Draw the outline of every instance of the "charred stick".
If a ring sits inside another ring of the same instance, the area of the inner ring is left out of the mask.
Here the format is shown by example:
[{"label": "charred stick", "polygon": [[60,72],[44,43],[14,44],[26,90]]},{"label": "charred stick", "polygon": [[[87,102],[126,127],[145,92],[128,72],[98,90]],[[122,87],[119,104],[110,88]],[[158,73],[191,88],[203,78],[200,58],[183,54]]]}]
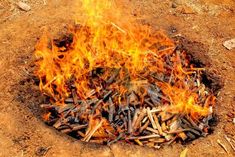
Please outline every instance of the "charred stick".
[{"label": "charred stick", "polygon": [[108,91],[104,96],[103,99],[104,101],[109,97],[112,92],[112,90]]},{"label": "charred stick", "polygon": [[132,133],[132,128],[131,115],[130,108],[128,111],[128,133]]},{"label": "charred stick", "polygon": [[70,128],[70,126],[66,125],[62,125],[57,128],[58,130],[62,130]]},{"label": "charred stick", "polygon": [[[187,116],[187,120],[190,122],[191,126],[191,128],[195,129],[199,131],[202,131],[197,125],[191,118],[192,117]],[[189,127],[190,127],[190,126],[189,125]]]},{"label": "charred stick", "polygon": [[[188,137],[192,140],[196,138],[196,136],[190,132],[188,132],[186,133],[187,137]],[[180,135],[179,133],[178,135]],[[181,132],[181,134],[182,134],[182,133]],[[186,139],[186,138],[185,137],[185,139]],[[183,138],[183,140],[184,140],[184,139]]]},{"label": "charred stick", "polygon": [[191,128],[188,130],[198,136],[201,136],[201,133],[198,131],[192,128]]},{"label": "charred stick", "polygon": [[109,99],[109,122],[112,122],[113,121],[113,117],[115,110],[115,106],[110,96]]},{"label": "charred stick", "polygon": [[72,126],[72,130],[75,131],[86,128],[88,125],[89,124],[82,124],[84,125],[77,124]]},{"label": "charred stick", "polygon": [[123,126],[125,130],[128,130],[128,120],[126,116],[125,116],[121,117],[121,118],[123,122]]},{"label": "charred stick", "polygon": [[96,109],[97,109],[99,105],[104,101],[102,99],[98,101],[92,109],[91,112],[91,114],[94,114]]},{"label": "charred stick", "polygon": [[66,104],[64,105],[58,108],[60,109],[57,110],[59,114],[60,114],[66,111],[70,110],[74,108],[74,104]]},{"label": "charred stick", "polygon": [[151,107],[154,107],[154,105],[147,99],[146,99],[143,101]]},{"label": "charred stick", "polygon": [[41,104],[40,107],[47,110],[56,109],[57,111],[58,107],[57,106],[50,104]]},{"label": "charred stick", "polygon": [[110,145],[109,146],[114,143],[118,141],[122,138],[123,138],[123,133],[120,133],[117,138],[107,143],[109,144],[106,145]]},{"label": "charred stick", "polygon": [[132,98],[128,97],[127,100],[127,104],[128,108],[127,113],[128,127],[128,132],[129,134],[132,133],[132,126],[131,115],[131,111],[129,106],[130,102],[130,99]]},{"label": "charred stick", "polygon": [[109,92],[104,95],[103,99],[99,100],[92,109],[91,113],[94,114],[95,111],[100,104],[108,98],[108,95],[109,97],[112,92],[112,90],[109,91]]},{"label": "charred stick", "polygon": [[72,91],[72,95],[74,104],[77,105],[78,103],[78,99],[76,91],[77,90],[73,88]]},{"label": "charred stick", "polygon": [[119,73],[121,69],[119,68],[120,69],[115,69],[114,73],[106,82],[107,85],[113,84],[112,83],[119,74]]}]

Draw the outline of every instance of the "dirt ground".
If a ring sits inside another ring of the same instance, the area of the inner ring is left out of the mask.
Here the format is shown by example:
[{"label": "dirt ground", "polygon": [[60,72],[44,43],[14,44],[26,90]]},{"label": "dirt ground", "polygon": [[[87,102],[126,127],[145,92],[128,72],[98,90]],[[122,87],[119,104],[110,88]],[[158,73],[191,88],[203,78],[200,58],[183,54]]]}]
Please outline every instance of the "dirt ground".
[{"label": "dirt ground", "polygon": [[[38,105],[38,101],[28,101],[25,93],[25,98],[20,97],[16,93],[22,92],[19,85],[20,81],[28,77],[28,69],[33,56],[34,47],[38,39],[41,35],[44,27],[49,27],[51,34],[57,34],[61,32],[67,24],[73,23],[74,14],[79,10],[79,6],[75,5],[75,0],[45,0],[45,4],[43,0],[25,0],[25,2],[31,6],[31,10],[26,12],[19,9],[16,5],[14,0],[0,0],[0,101],[0,157],[47,156],[61,156],[65,157],[78,156],[84,157],[91,156],[114,157],[131,156],[166,156],[175,157],[179,156],[181,151],[188,147],[188,157],[204,156],[208,157],[227,156],[235,156],[235,153],[223,136],[228,135],[235,137],[235,125],[232,121],[235,116],[235,49],[227,50],[222,44],[225,40],[235,38],[235,0],[193,0],[189,1],[185,0],[122,0],[125,5],[135,13],[137,17],[142,19],[142,22],[149,24],[155,28],[166,30],[170,37],[179,36],[183,36],[192,41],[196,41],[204,44],[207,48],[206,54],[211,59],[211,65],[207,68],[219,76],[224,83],[217,100],[217,105],[215,111],[219,118],[219,122],[215,129],[214,133],[205,138],[198,139],[187,145],[176,144],[171,146],[165,146],[159,150],[118,143],[109,147],[85,143],[78,141],[60,133],[44,124],[34,110]],[[224,144],[228,151],[227,153],[217,142],[218,139]]]}]

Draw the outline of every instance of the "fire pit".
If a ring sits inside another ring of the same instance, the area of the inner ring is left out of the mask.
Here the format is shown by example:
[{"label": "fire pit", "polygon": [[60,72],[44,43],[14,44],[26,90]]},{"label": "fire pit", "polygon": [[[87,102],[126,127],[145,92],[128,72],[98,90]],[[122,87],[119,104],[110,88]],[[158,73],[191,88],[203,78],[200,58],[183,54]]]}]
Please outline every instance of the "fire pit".
[{"label": "fire pit", "polygon": [[[45,33],[36,46],[35,56],[37,57],[35,75],[39,80],[39,86],[44,95],[49,99],[48,103],[40,105],[46,113],[43,116],[45,122],[60,131],[86,142],[92,142],[105,144],[109,145],[119,141],[157,148],[159,148],[164,144],[168,145],[178,141],[185,142],[193,140],[199,137],[204,137],[212,132],[211,124],[214,120],[213,110],[215,103],[215,97],[213,92],[204,82],[205,69],[193,59],[192,55],[177,46],[179,44],[170,39],[161,31],[155,31],[151,28],[147,26],[134,23],[131,25],[117,23],[98,15],[102,14],[110,7],[109,3],[95,8],[91,8],[90,1],[85,1],[84,5],[89,17],[85,24],[77,24],[69,30],[69,33],[60,39],[54,40],[50,39],[48,33]],[[94,12],[99,14],[94,16]]]}]

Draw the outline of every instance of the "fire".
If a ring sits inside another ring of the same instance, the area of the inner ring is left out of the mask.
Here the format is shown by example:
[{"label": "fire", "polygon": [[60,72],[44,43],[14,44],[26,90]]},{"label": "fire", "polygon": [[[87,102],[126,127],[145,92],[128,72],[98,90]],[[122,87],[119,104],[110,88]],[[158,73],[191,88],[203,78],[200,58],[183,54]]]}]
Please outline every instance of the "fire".
[{"label": "fire", "polygon": [[[157,99],[161,98],[159,103],[163,106],[164,111],[175,114],[188,115],[193,119],[197,119],[211,114],[210,107],[214,105],[215,99],[213,95],[200,89],[204,87],[200,82],[200,78],[203,68],[197,68],[190,64],[186,53],[176,50],[176,46],[173,41],[166,36],[162,31],[155,31],[148,26],[142,25],[130,17],[124,15],[114,2],[110,0],[82,0],[83,11],[86,13],[86,21],[82,24],[76,24],[76,27],[70,28],[71,42],[59,46],[50,38],[48,33],[44,33],[40,40],[37,44],[35,54],[38,59],[36,63],[37,67],[35,74],[40,78],[40,88],[42,92],[52,98],[52,102],[60,106],[65,104],[65,100],[71,96],[75,99],[83,100],[87,101],[99,96],[105,89],[113,94],[116,93],[116,97],[114,97],[114,106],[123,105],[127,101],[126,96],[134,92],[137,96],[134,101],[138,98],[140,107],[145,104],[145,98],[147,94],[157,97]],[[109,123],[106,118],[102,117],[97,105],[95,109],[90,113],[95,115],[84,115],[79,118],[90,119],[88,129],[84,141],[89,141],[92,135],[96,134],[97,137],[103,136],[107,136],[102,126],[106,126],[111,133],[116,134],[113,127]],[[99,102],[106,110],[106,102]],[[124,131],[117,127],[119,133]],[[50,115],[48,114],[45,119],[49,119]],[[78,105],[83,105],[74,101]],[[158,95],[155,94],[158,90]]]},{"label": "fire", "polygon": [[[40,79],[40,89],[57,100],[61,102],[72,93],[71,92],[68,86],[68,81],[72,80],[75,82],[75,86],[78,97],[85,99],[88,92],[89,92],[91,84],[87,78],[91,71],[98,68],[103,67],[107,69],[112,68],[126,70],[129,72],[132,81],[137,80],[139,75],[149,72],[161,73],[167,71],[166,67],[164,67],[165,57],[168,55],[172,54],[175,47],[174,43],[161,32],[152,32],[150,28],[139,24],[126,22],[124,27],[122,28],[115,23],[119,23],[117,17],[122,15],[117,11],[117,14],[107,14],[111,12],[114,5],[112,1],[104,0],[100,1],[92,0],[83,0],[83,7],[87,14],[88,18],[84,26],[79,26],[79,28],[71,30],[73,37],[73,41],[70,46],[69,49],[64,52],[65,47],[59,48],[50,40],[45,33],[37,45],[35,55],[40,58],[37,62],[38,67],[36,74]],[[201,107],[197,103],[197,94],[188,92],[190,88],[179,80],[173,88],[169,84],[161,85],[163,91],[165,95],[170,97],[172,101],[171,112],[182,112],[191,114],[195,112],[200,115],[205,115],[209,112],[207,106]],[[181,67],[181,61],[179,61],[179,56],[174,58],[174,66],[172,70],[174,76],[182,80],[188,77],[190,74],[196,72],[193,69],[189,72],[185,72],[185,67]],[[104,75],[102,79],[107,80],[108,75]],[[113,88],[125,88],[123,87],[115,87],[115,84]],[[98,85],[95,90],[99,90]],[[50,42],[51,47],[47,46]],[[121,79],[126,76],[121,76]],[[177,87],[183,85],[183,87]]]}]

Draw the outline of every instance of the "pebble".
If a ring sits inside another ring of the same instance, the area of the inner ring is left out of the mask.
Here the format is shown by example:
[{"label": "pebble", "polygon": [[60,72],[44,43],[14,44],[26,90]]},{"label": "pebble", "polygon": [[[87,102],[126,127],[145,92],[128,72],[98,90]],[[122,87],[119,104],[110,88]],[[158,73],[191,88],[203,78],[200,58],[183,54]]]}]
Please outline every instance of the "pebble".
[{"label": "pebble", "polygon": [[173,8],[177,8],[178,4],[177,6],[177,3],[173,2],[171,7]]},{"label": "pebble", "polygon": [[233,49],[234,47],[235,49],[235,38],[232,39],[224,41],[223,46],[229,50]]},{"label": "pebble", "polygon": [[187,6],[183,6],[181,9],[181,13],[186,14],[194,14],[195,13],[193,9],[192,8]]},{"label": "pebble", "polygon": [[31,7],[27,4],[23,2],[18,2],[17,4],[19,8],[25,11],[30,11],[31,9]]}]

